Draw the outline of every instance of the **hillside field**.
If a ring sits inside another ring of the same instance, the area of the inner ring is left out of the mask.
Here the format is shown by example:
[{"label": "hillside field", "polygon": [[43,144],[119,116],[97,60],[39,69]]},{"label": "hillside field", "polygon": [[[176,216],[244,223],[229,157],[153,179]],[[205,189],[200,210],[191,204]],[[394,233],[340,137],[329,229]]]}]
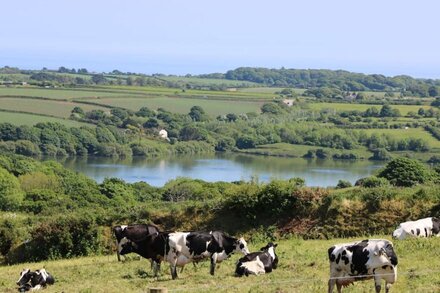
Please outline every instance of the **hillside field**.
[{"label": "hillside field", "polygon": [[[302,293],[326,292],[329,272],[327,249],[336,243],[345,243],[361,239],[302,240],[295,238],[278,241],[277,254],[279,258],[279,267],[270,274],[238,278],[234,276],[235,264],[240,256],[236,254],[218,266],[214,277],[209,275],[209,262],[199,263],[196,270],[191,264],[186,267],[177,280],[171,280],[168,263],[162,264],[161,276],[157,279],[152,278],[149,261],[132,255],[128,261],[118,262],[115,254],[111,255],[30,263],[0,267],[0,292],[16,292],[18,288],[15,284],[22,269],[27,268],[34,270],[44,267],[55,277],[56,283],[43,291],[47,293],[62,292],[148,292],[148,288],[157,287],[165,287],[171,292],[294,292]],[[440,238],[414,239],[400,241],[394,240],[395,251],[399,259],[397,281],[392,287],[390,292],[437,292],[440,285],[440,262],[436,261],[440,256],[439,246]],[[344,291],[353,293],[373,292],[374,288],[373,279],[355,283]],[[251,251],[256,251],[267,242],[260,242],[249,245]],[[389,239],[389,235],[371,237]]]},{"label": "hillside field", "polygon": [[[351,111],[355,110],[360,111],[364,111],[371,107],[375,107],[380,110],[383,105],[365,104],[360,104],[338,103],[309,103],[309,109],[319,111],[323,109],[334,109],[339,112],[346,111]],[[401,115],[407,115],[409,111],[418,112],[419,108],[423,108],[426,110],[430,108],[430,106],[424,105],[391,105],[392,109],[396,108],[400,110]]]},{"label": "hillside field", "polygon": [[69,118],[70,115],[73,108],[77,106],[82,108],[85,111],[97,110],[99,109],[108,112],[110,110],[99,106],[84,104],[77,103],[69,101],[59,100],[61,101],[53,100],[31,99],[23,98],[9,97],[5,97],[0,99],[0,109],[15,111],[20,111],[39,114],[52,116],[64,118]]},{"label": "hillside field", "polygon": [[77,121],[59,118],[39,115],[24,113],[5,112],[0,110],[0,123],[8,122],[17,125],[25,125],[32,126],[40,122],[55,122],[60,123],[68,127],[78,127],[85,126],[94,127],[94,125],[92,124],[79,122]]}]

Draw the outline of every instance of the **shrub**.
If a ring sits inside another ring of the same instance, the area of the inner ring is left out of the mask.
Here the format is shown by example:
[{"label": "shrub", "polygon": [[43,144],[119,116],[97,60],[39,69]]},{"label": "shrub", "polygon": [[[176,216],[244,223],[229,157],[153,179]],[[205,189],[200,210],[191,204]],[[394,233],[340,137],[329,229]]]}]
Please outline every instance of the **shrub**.
[{"label": "shrub", "polygon": [[31,231],[31,240],[30,244],[32,248],[32,254],[27,261],[36,261],[48,259],[65,258],[77,256],[85,256],[98,251],[99,243],[100,240],[97,226],[94,219],[90,215],[84,214],[79,215],[59,216],[43,222]]},{"label": "shrub", "polygon": [[336,188],[342,188],[340,189],[345,188],[352,187],[352,185],[349,181],[345,180],[339,180],[336,186]]},{"label": "shrub", "polygon": [[385,167],[378,175],[378,177],[382,177],[388,179],[393,185],[400,186],[412,186],[418,184],[425,183],[433,179],[433,175],[427,167],[421,163],[415,160],[403,157],[401,157],[393,160],[388,163]]},{"label": "shrub", "polygon": [[20,185],[18,179],[6,170],[0,167],[0,210],[6,211],[15,210],[19,206],[23,199],[23,193],[21,189],[20,190]]},{"label": "shrub", "polygon": [[374,176],[369,176],[371,177],[362,178],[356,181],[355,185],[358,186],[369,188],[378,187],[388,186],[389,184],[388,180],[386,178],[382,178]]}]

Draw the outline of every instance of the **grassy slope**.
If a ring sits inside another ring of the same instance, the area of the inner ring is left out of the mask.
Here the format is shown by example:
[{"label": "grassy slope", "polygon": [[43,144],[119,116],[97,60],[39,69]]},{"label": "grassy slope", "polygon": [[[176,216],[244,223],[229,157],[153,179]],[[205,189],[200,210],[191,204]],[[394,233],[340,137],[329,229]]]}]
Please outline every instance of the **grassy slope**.
[{"label": "grassy slope", "polygon": [[[371,107],[375,107],[379,109],[383,106],[381,105],[356,104],[334,103],[310,103],[309,105],[310,109],[318,111],[324,109],[334,109],[337,111],[349,111],[353,110],[364,111]],[[392,108],[396,108],[400,110],[401,115],[406,115],[409,111],[417,112],[419,108],[429,109],[431,106],[423,105],[391,105]]]},{"label": "grassy slope", "polygon": [[76,103],[68,101],[43,100],[37,99],[15,98],[11,97],[12,98],[0,98],[0,109],[19,111],[48,115],[65,118],[69,117],[73,108],[76,106],[82,107],[81,108],[86,111],[90,111],[94,109],[100,109],[106,111],[110,110],[108,109],[93,105],[88,105]]},{"label": "grassy slope", "polygon": [[24,96],[41,97],[45,97],[55,99],[67,99],[85,97],[110,96],[119,95],[119,93],[103,92],[98,90],[88,89],[90,90],[70,89],[45,89],[34,87],[24,87],[12,88],[0,87],[0,96]]},{"label": "grassy slope", "polygon": [[92,124],[78,122],[76,121],[59,118],[43,116],[39,115],[20,113],[16,113],[6,112],[0,111],[0,123],[7,122],[12,123],[16,125],[26,125],[31,126],[37,123],[42,122],[57,122],[65,125],[69,127],[78,127],[85,126],[94,127],[94,125]]},{"label": "grassy slope", "polygon": [[397,139],[410,138],[414,138],[418,139],[419,138],[427,141],[429,145],[433,148],[440,149],[440,141],[435,138],[429,133],[422,128],[411,128],[407,129],[366,129],[361,131],[371,135],[373,133],[389,135]]},{"label": "grassy slope", "polygon": [[[25,266],[34,270],[44,266],[56,279],[56,283],[44,291],[48,293],[55,292],[146,292],[149,287],[167,287],[170,291],[189,292],[258,292],[326,292],[329,266],[327,256],[327,249],[334,244],[348,242],[361,239],[303,240],[293,238],[289,240],[281,240],[277,249],[277,253],[280,259],[279,268],[272,273],[266,275],[237,278],[233,276],[236,260],[240,257],[236,255],[219,266],[215,276],[209,276],[209,262],[200,263],[196,272],[192,265],[187,266],[177,280],[170,280],[168,264],[162,265],[162,274],[157,281],[150,277],[150,264],[145,260],[134,260],[118,263],[115,255],[82,258],[7,266],[0,267],[0,292],[16,292],[15,282],[18,278],[18,274]],[[440,262],[436,261],[440,255],[439,249],[440,243],[440,238],[394,241],[395,250],[399,258],[397,283],[392,287],[391,292],[437,292],[440,285]],[[374,292],[374,280],[368,280],[363,282],[358,282],[346,290],[350,292]],[[257,251],[264,243],[258,243],[250,246],[251,251]],[[387,236],[377,236],[373,238],[390,238]]]},{"label": "grassy slope", "polygon": [[261,102],[256,102],[236,101],[231,104],[231,101],[217,100],[213,101],[208,99],[191,99],[175,97],[136,98],[125,97],[127,98],[105,98],[94,100],[93,102],[119,107],[127,108],[133,110],[139,110],[141,107],[146,106],[152,109],[156,109],[161,107],[169,111],[179,113],[189,113],[191,107],[196,105],[200,106],[210,115],[214,117],[220,114],[235,113],[237,114],[251,112],[259,112],[262,104]]}]

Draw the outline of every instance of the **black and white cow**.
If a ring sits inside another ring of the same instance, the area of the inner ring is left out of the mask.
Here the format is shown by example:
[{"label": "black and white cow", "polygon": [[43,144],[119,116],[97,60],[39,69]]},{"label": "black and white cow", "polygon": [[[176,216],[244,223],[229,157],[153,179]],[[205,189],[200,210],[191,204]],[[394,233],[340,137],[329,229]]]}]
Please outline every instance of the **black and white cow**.
[{"label": "black and white cow", "polygon": [[135,224],[133,225],[127,225],[115,226],[113,229],[117,244],[117,253],[118,261],[121,261],[120,257],[122,248],[122,244],[128,241],[128,240],[133,241],[140,241],[146,238],[148,235],[160,232],[158,228],[154,225],[140,224]]},{"label": "black and white cow", "polygon": [[397,228],[393,233],[393,238],[400,240],[410,237],[428,237],[435,236],[440,237],[440,219],[433,217],[429,217],[427,218],[421,219],[414,221],[408,221],[400,224]]},{"label": "black and white cow", "polygon": [[211,261],[210,271],[211,275],[214,275],[216,263],[219,263],[228,258],[235,252],[240,252],[245,255],[249,253],[246,241],[242,238],[238,239],[227,235],[223,232],[219,231],[213,231],[211,232],[177,232],[169,234],[169,244],[170,250],[167,256],[167,260],[171,265],[171,273],[174,280],[177,276],[176,265],[180,256],[184,256],[190,260],[197,261],[204,260],[209,258]]},{"label": "black and white cow", "polygon": [[381,292],[381,280],[384,279],[386,283],[386,292],[389,292],[390,286],[397,280],[397,268],[398,260],[393,248],[393,244],[389,240],[375,239],[371,239],[347,244],[339,244],[329,248],[328,253],[330,264],[330,278],[328,284],[328,292],[332,293],[336,283],[338,293],[342,292],[342,287],[347,286],[356,281],[364,280],[374,278],[376,292]]},{"label": "black and white cow", "polygon": [[268,273],[277,268],[278,262],[278,258],[275,252],[275,249],[278,245],[271,242],[266,245],[266,246],[261,248],[259,252],[253,252],[244,256],[245,257],[240,258],[236,266],[236,270],[235,272],[237,276],[241,276],[245,275],[248,276],[251,274],[256,275]]},{"label": "black and white cow", "polygon": [[20,274],[20,278],[16,283],[19,287],[19,291],[21,292],[38,290],[47,286],[48,285],[52,285],[55,281],[52,275],[50,275],[44,268],[33,272],[29,269],[24,269]]}]

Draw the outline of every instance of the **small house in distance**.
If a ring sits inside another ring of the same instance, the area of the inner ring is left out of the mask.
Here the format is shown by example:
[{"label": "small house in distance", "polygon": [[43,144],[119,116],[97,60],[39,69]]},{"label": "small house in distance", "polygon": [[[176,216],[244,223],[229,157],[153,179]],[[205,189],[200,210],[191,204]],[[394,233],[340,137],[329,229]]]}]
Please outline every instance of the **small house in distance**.
[{"label": "small house in distance", "polygon": [[294,100],[292,99],[285,99],[284,98],[283,103],[290,107],[293,106],[294,102]]},{"label": "small house in distance", "polygon": [[163,129],[159,131],[159,135],[160,137],[169,141],[168,134],[168,132],[164,129]]}]

